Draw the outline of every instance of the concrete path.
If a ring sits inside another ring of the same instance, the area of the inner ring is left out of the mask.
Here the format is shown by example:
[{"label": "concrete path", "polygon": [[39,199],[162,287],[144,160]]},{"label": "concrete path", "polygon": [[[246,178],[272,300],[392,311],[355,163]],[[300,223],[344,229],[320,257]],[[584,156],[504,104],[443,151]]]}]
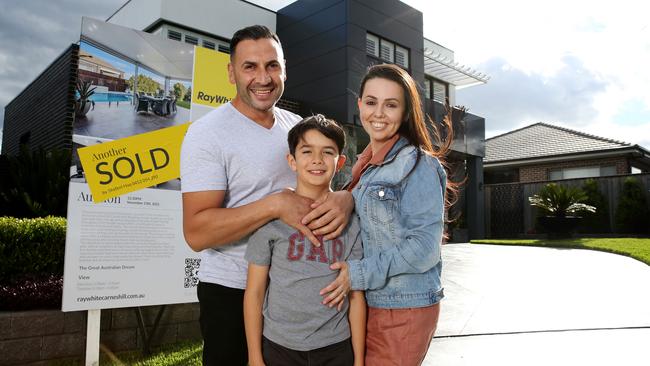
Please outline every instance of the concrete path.
[{"label": "concrete path", "polygon": [[479,365],[650,365],[650,354],[646,351],[650,343],[650,266],[630,258],[608,253],[585,250],[463,244],[448,244],[443,247],[443,283],[446,297],[443,301],[440,321],[425,362],[424,366]]}]

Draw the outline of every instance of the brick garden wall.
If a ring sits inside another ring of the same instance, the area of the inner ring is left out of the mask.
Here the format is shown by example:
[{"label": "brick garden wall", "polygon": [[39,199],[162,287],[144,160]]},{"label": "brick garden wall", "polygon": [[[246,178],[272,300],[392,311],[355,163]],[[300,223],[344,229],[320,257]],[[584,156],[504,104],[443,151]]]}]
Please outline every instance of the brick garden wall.
[{"label": "brick garden wall", "polygon": [[[82,311],[65,313],[57,310],[41,310],[43,311],[0,312],[0,365],[49,365],[55,360],[73,359],[85,360],[86,312]],[[101,329],[100,342],[113,352],[141,349],[143,344],[138,326],[135,308],[107,309],[101,311]],[[152,346],[188,340],[201,340],[198,320],[199,314],[199,303],[167,305],[155,335],[151,342]],[[142,307],[143,318],[149,334],[160,306]]]},{"label": "brick garden wall", "polygon": [[617,158],[600,159],[588,160],[581,160],[560,162],[549,164],[534,165],[528,166],[523,166],[519,168],[519,182],[536,182],[549,180],[549,171],[553,169],[565,168],[584,167],[607,165],[616,165],[616,174],[620,175],[629,174],[629,165],[626,158],[622,157]]}]

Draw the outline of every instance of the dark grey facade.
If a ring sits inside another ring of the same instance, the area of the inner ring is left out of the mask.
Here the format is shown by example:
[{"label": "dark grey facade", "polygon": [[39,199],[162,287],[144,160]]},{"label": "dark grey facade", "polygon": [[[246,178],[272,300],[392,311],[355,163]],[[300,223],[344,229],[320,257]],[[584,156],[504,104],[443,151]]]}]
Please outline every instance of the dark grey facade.
[{"label": "dark grey facade", "polygon": [[[303,115],[322,113],[344,124],[350,138],[346,154],[353,158],[369,142],[358,120],[357,95],[360,82],[368,66],[382,61],[366,54],[366,38],[369,33],[409,49],[408,71],[420,86],[424,85],[425,76],[423,46],[423,13],[401,2],[392,0],[330,0],[316,1],[300,0],[278,11],[277,20],[277,32],[282,42],[287,62],[288,77],[284,96],[301,104]],[[467,176],[467,183],[462,187],[459,208],[465,216],[470,239],[484,237],[483,218],[483,183],[482,158],[485,153],[484,129],[485,119],[468,113],[463,120],[454,123],[456,133],[453,146],[452,165],[459,170],[454,174],[461,178]],[[444,115],[444,106],[431,100],[425,100],[424,111],[436,121],[441,121]]]},{"label": "dark grey facade", "polygon": [[20,152],[21,145],[26,145],[31,149],[42,147],[47,150],[59,148],[70,149],[72,144],[72,128],[74,120],[74,105],[79,53],[79,45],[73,44],[65,51],[31,83],[5,107],[5,112],[2,147],[2,154],[15,155]]},{"label": "dark grey facade", "polygon": [[325,1],[298,1],[278,11],[277,32],[283,44],[288,72],[285,95],[289,99],[298,100],[306,106],[304,113],[318,112],[323,113],[344,123],[354,123],[356,113],[356,96],[360,82],[368,66],[374,61],[366,54],[366,36],[368,32],[378,35],[408,48],[410,52],[410,72],[418,82],[422,83],[424,78],[422,13],[398,1],[342,0],[327,0]]}]

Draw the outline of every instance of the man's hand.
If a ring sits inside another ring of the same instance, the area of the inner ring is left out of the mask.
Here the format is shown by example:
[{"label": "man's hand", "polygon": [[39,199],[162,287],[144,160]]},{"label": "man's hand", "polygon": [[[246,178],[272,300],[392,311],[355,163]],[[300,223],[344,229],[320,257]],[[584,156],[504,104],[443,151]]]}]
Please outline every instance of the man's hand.
[{"label": "man's hand", "polygon": [[324,297],[322,304],[331,307],[336,306],[339,311],[341,310],[345,299],[351,287],[349,272],[349,267],[346,261],[333,263],[330,267],[331,270],[340,270],[339,274],[334,281],[320,291],[320,295]]},{"label": "man's hand", "polygon": [[327,193],[311,205],[312,210],[302,219],[302,224],[307,226],[315,235],[324,235],[324,240],[331,240],[339,237],[347,225],[351,214],[354,208],[354,200],[352,194],[347,191],[337,191]]},{"label": "man's hand", "polygon": [[311,206],[314,201],[308,198],[303,197],[295,193],[291,189],[286,189],[281,192],[272,195],[275,201],[274,208],[276,217],[288,225],[298,230],[316,246],[319,247],[321,244],[311,229],[301,222],[302,218],[311,211]]}]

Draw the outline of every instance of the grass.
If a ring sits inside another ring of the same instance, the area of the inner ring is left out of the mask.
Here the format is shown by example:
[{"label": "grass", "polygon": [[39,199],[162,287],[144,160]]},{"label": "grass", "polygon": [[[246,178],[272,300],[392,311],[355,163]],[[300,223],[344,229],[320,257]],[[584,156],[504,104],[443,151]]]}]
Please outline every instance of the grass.
[{"label": "grass", "polygon": [[181,100],[177,100],[176,102],[177,106],[182,107],[186,109],[190,109],[190,102],[185,101]]},{"label": "grass", "polygon": [[[183,342],[165,345],[160,347],[152,348],[152,353],[148,356],[143,355],[141,351],[132,351],[113,353],[100,345],[100,365],[119,366],[131,365],[136,366],[171,366],[175,365],[202,366],[202,341],[195,341],[193,342]],[[70,360],[60,362],[52,363],[56,366],[76,366],[80,364],[81,360]]]},{"label": "grass", "polygon": [[589,249],[613,253],[628,256],[650,265],[650,238],[574,238],[572,239],[542,240],[507,239],[501,240],[494,240],[490,239],[482,240],[471,240],[471,243],[476,244],[511,245],[524,246],[549,247],[560,248]]}]

